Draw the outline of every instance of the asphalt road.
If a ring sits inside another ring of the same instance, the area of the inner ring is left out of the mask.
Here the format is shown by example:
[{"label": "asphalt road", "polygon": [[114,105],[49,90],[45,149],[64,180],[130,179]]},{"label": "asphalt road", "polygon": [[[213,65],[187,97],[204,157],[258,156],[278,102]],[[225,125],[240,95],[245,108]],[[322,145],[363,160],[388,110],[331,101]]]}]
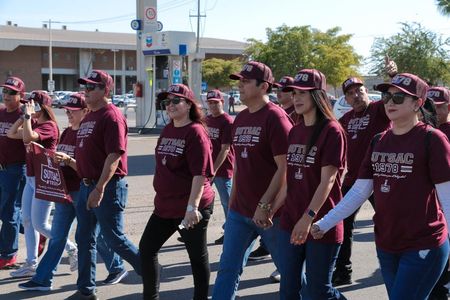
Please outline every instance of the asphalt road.
[{"label": "asphalt road", "polygon": [[[125,214],[125,231],[129,238],[137,245],[153,208],[154,193],[152,183],[154,172],[154,149],[158,135],[148,135],[142,136],[130,134],[129,139],[129,174],[128,179],[129,185],[128,204]],[[371,219],[373,212],[371,206],[367,202],[362,208],[357,218],[357,227],[355,231],[353,260],[354,268],[353,284],[339,288],[348,299],[387,299],[376,257],[374,245],[373,226]],[[181,300],[192,298],[193,284],[188,257],[183,244],[177,241],[176,233],[161,250],[160,257],[160,262],[163,267],[161,275],[160,300],[176,299]],[[65,253],[54,279],[52,292],[32,292],[19,290],[17,284],[26,280],[10,278],[7,270],[0,271],[0,300],[31,299],[64,299],[76,291],[76,285],[77,273],[70,273],[67,257]],[[274,265],[269,258],[258,262],[252,262],[246,267],[242,276],[238,294],[239,298],[260,300],[273,299],[278,299],[279,284],[270,282],[268,277],[274,269]],[[142,287],[140,277],[135,274],[131,267],[127,264],[130,275],[119,284],[112,286],[102,286],[101,281],[106,278],[107,273],[103,265],[99,262],[97,272],[98,293],[99,299],[141,299],[141,293]],[[217,271],[221,250],[221,246],[214,245],[214,240],[221,236],[223,213],[218,198],[215,202],[215,211],[209,226],[208,241],[211,269],[210,289],[212,290]],[[21,234],[18,261],[23,262],[26,254],[24,238]],[[64,120],[64,110],[57,110],[58,119]],[[67,123],[60,122],[63,128]]]}]

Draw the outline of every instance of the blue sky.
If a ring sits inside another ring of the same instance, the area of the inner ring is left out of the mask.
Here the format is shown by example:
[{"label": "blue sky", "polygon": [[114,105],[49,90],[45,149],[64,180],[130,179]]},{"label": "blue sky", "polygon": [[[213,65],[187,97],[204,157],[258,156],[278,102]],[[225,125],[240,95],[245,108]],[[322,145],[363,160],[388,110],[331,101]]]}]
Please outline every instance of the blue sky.
[{"label": "blue sky", "polygon": [[[342,27],[342,33],[353,34],[351,42],[358,54],[368,57],[374,37],[387,37],[399,32],[400,22],[417,22],[429,29],[450,38],[450,18],[440,15],[433,0],[378,0],[374,1],[358,0],[280,0],[276,1],[260,0],[201,0],[201,13],[208,16],[201,21],[201,36],[245,41],[248,37],[265,40],[265,29],[278,27],[283,24],[290,26],[308,25],[323,31],[336,26]],[[0,0],[0,24],[5,24],[8,19],[20,26],[35,27],[42,27],[42,21],[50,19],[61,22],[74,30],[96,30],[114,32],[134,32],[130,27],[130,22],[136,15],[136,2],[132,0],[74,1],[62,0],[57,1],[51,0],[18,0],[10,1]],[[190,18],[188,14],[196,14],[198,0],[158,0],[158,20],[162,22],[165,30],[196,31],[196,18]],[[53,25],[59,28],[63,24]],[[103,20],[103,21],[88,22],[86,21]]]}]

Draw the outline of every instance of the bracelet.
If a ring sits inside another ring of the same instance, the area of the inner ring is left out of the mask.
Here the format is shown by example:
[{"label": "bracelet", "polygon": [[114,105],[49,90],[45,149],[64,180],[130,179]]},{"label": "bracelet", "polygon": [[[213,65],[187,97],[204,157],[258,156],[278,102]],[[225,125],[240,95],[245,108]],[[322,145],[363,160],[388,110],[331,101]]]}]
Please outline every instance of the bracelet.
[{"label": "bracelet", "polygon": [[268,203],[258,202],[258,205],[257,206],[263,210],[265,210],[269,212],[271,211],[271,203]]},{"label": "bracelet", "polygon": [[70,165],[70,164],[72,160],[72,159],[69,155],[64,161],[65,165]]}]

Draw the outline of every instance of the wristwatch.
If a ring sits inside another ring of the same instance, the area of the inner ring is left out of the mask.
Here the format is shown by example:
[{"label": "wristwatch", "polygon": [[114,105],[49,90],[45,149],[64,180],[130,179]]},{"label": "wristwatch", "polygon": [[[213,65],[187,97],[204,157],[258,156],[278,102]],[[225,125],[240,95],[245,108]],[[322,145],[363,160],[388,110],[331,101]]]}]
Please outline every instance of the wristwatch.
[{"label": "wristwatch", "polygon": [[31,115],[29,114],[24,114],[24,119],[28,120],[31,119]]},{"label": "wristwatch", "polygon": [[186,210],[188,212],[192,212],[198,210],[198,209],[197,207],[190,204],[188,204]]},{"label": "wristwatch", "polygon": [[307,215],[311,217],[312,218],[314,218],[316,216],[316,212],[312,211],[314,210],[309,209],[307,212]]}]

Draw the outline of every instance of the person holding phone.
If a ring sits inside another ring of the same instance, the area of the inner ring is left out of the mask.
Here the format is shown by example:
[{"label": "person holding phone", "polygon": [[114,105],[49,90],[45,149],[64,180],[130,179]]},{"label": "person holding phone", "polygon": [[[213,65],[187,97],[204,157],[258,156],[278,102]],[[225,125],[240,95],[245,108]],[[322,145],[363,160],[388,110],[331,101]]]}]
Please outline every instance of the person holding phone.
[{"label": "person holding phone", "polygon": [[155,209],[150,217],[140,241],[139,248],[141,255],[143,286],[143,299],[159,299],[159,275],[158,253],[163,244],[178,230],[184,241],[189,255],[194,281],[194,300],[206,300],[208,296],[210,269],[206,239],[208,223],[213,210],[214,193],[209,178],[213,176],[212,146],[204,124],[202,112],[198,105],[190,88],[182,84],[174,84],[169,87],[168,91],[162,93],[163,103],[171,121],[163,130],[158,140],[155,151],[156,168],[153,185],[156,192],[155,201]]}]

